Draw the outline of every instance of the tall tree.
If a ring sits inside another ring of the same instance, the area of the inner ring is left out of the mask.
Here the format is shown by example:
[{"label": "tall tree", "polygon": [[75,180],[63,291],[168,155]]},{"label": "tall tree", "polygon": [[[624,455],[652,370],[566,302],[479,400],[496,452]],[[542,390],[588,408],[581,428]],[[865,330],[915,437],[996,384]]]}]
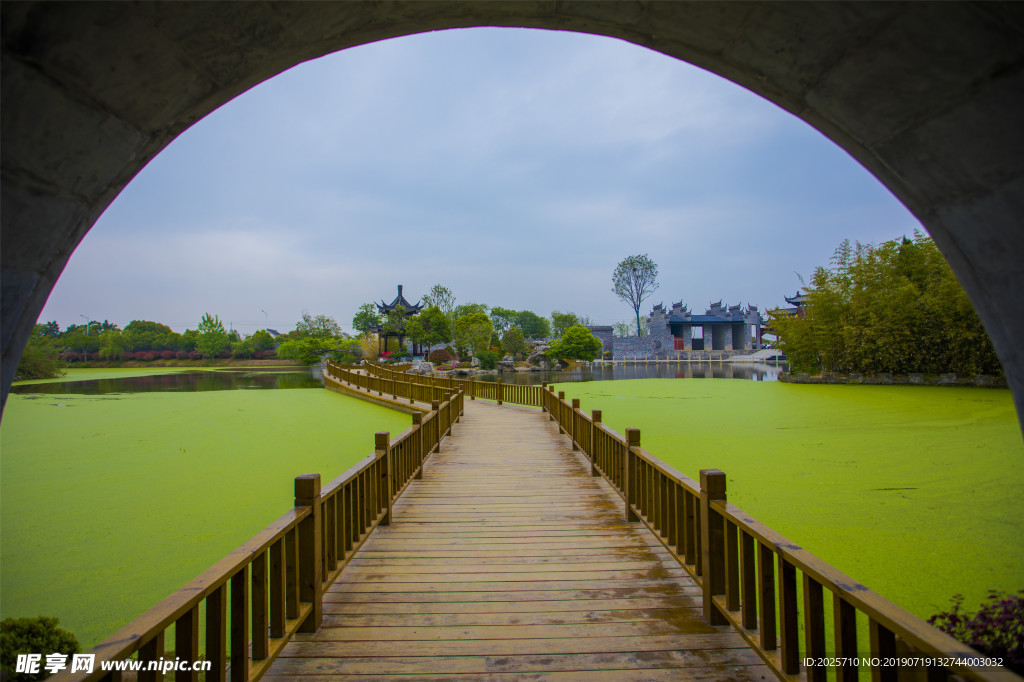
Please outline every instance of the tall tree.
[{"label": "tall tree", "polygon": [[984,329],[966,295],[932,240],[920,232],[914,238],[889,241],[878,245],[842,242],[833,255],[831,267],[817,267],[806,290],[809,295],[801,316],[790,316],[779,310],[769,311],[770,325],[794,370],[828,372],[955,373],[961,375],[1002,373],[999,361]]},{"label": "tall tree", "polygon": [[658,267],[647,255],[643,254],[630,256],[622,260],[617,266],[613,274],[613,291],[619,298],[633,307],[635,313],[638,331],[640,327],[640,319],[639,312],[642,301],[651,295],[659,286],[657,281]]},{"label": "tall tree", "polygon": [[302,318],[296,325],[297,336],[301,338],[309,337],[316,338],[336,338],[342,336],[341,328],[333,318],[322,314],[314,317],[307,311],[303,311]]},{"label": "tall tree", "polygon": [[451,341],[451,330],[449,326],[447,316],[436,305],[425,309],[406,323],[406,331],[413,342],[427,346],[427,354],[429,357],[430,349],[434,345]]},{"label": "tall tree", "polygon": [[371,303],[363,303],[360,307],[357,313],[352,320],[352,326],[364,335],[368,335],[371,329],[378,327],[382,322],[381,317],[375,305]]},{"label": "tall tree", "polygon": [[517,320],[517,325],[522,331],[525,337],[532,340],[543,339],[549,336],[551,332],[549,320],[529,310],[523,310],[518,313]]},{"label": "tall tree", "polygon": [[569,312],[562,313],[556,310],[551,313],[552,331],[553,336],[557,338],[561,337],[570,327],[579,324],[579,318],[575,313]]},{"label": "tall tree", "polygon": [[476,312],[482,313],[486,315],[488,311],[488,307],[486,304],[469,302],[469,303],[461,304],[455,307],[454,312],[455,318],[457,319]]},{"label": "tall tree", "polygon": [[228,336],[223,325],[218,316],[211,317],[207,312],[201,320],[197,328],[198,336],[197,349],[204,359],[213,359],[223,350],[228,347]]},{"label": "tall tree", "polygon": [[495,331],[500,335],[504,335],[506,331],[518,325],[518,311],[507,309],[500,307],[492,307],[490,313],[490,317]]},{"label": "tall tree", "polygon": [[503,352],[514,356],[525,351],[526,347],[525,339],[522,331],[517,327],[510,327],[504,334],[502,338],[501,345]]},{"label": "tall tree", "polygon": [[455,313],[455,304],[456,298],[451,290],[440,284],[436,284],[431,287],[429,292],[421,297],[423,302],[426,307],[431,307],[436,306],[445,314],[448,319],[450,328],[454,328],[454,324],[457,317]]},{"label": "tall tree", "polygon": [[468,314],[457,319],[454,329],[454,340],[458,348],[471,351],[475,354],[487,349],[493,330],[492,323],[484,312],[476,311]]}]

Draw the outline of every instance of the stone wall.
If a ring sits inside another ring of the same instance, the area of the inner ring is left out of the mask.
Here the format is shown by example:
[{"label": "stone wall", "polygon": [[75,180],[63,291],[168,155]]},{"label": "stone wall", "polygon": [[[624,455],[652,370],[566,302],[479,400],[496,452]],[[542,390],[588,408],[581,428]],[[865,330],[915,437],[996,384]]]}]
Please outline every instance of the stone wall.
[{"label": "stone wall", "polygon": [[615,339],[612,326],[588,326],[587,329],[602,342],[603,351],[608,352],[614,351]]}]

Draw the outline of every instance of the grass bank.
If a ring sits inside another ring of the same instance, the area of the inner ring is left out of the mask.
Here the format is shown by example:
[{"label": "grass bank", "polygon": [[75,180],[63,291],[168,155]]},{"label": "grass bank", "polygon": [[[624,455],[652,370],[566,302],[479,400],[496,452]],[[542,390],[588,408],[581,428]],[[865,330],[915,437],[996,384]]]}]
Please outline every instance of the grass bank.
[{"label": "grass bank", "polygon": [[374,431],[401,432],[411,423],[408,416],[320,389],[123,394],[107,396],[11,394],[0,431],[0,611],[1,617],[55,615],[88,649],[191,579],[293,506],[293,477],[305,473],[321,473],[326,483],[372,451]]},{"label": "grass bank", "polygon": [[1013,591],[1024,587],[1024,448],[1010,391],[1006,390],[950,387],[794,385],[768,381],[648,380],[559,384],[568,396],[580,398],[584,410],[603,409],[603,421],[622,434],[626,427],[640,428],[644,448],[696,480],[701,468],[718,468],[727,474],[729,500],[870,588],[923,618],[948,607],[951,595],[962,593],[973,610],[992,588]]}]

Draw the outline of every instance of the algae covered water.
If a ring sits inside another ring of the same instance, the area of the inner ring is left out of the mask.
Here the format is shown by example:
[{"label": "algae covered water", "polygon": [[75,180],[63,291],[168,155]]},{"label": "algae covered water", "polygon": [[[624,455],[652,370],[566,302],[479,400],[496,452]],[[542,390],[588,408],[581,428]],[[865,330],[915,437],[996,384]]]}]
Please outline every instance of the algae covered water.
[{"label": "algae covered water", "polygon": [[321,473],[324,484],[373,451],[375,430],[399,433],[410,425],[410,416],[317,388],[298,390],[247,390],[196,392],[147,392],[131,394],[11,394],[0,431],[0,613],[5,617],[46,615],[58,617],[87,650],[187,582],[293,507],[293,478],[304,473]]},{"label": "algae covered water", "polygon": [[[100,393],[12,393],[0,432],[0,615],[13,616],[54,615],[89,648],[181,586],[292,507],[294,476],[319,471],[325,483],[372,451],[374,431],[402,432],[411,422],[408,416],[320,389],[126,392]],[[922,617],[946,608],[951,595],[962,592],[973,607],[992,589],[1017,590],[1024,582],[1024,450],[1010,392],[999,389],[898,386],[803,386],[773,382],[644,379],[561,384],[569,397],[581,397],[584,410],[599,409],[613,429],[641,428],[643,447],[695,479],[702,467],[726,471],[730,500],[857,580]],[[124,371],[77,370],[72,377],[99,381],[128,376]],[[232,378],[239,388],[255,386],[244,373]],[[149,369],[130,374],[160,374]]]},{"label": "algae covered water", "polygon": [[730,501],[868,587],[923,618],[948,608],[953,594],[964,594],[968,608],[976,609],[991,588],[1013,592],[1024,587],[1024,449],[1010,391],[1004,389],[904,386],[797,385],[772,382],[642,380],[559,385],[569,398],[580,398],[583,410],[602,409],[604,422],[622,434],[627,427],[640,428],[642,447],[695,480],[702,468],[715,468],[726,472]]}]

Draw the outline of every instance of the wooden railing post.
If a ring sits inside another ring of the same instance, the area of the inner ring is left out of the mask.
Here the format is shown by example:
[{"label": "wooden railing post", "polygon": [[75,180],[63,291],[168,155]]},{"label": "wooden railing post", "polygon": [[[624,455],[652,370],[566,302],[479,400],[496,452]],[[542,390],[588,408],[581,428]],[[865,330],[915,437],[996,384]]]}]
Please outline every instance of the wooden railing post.
[{"label": "wooden railing post", "polygon": [[703,567],[703,609],[705,619],[712,625],[722,625],[728,622],[713,604],[713,596],[724,595],[726,586],[725,543],[724,520],[720,514],[712,510],[710,505],[711,501],[726,500],[726,475],[717,469],[705,469],[700,471],[701,541],[701,551]]},{"label": "wooden railing post", "polygon": [[[199,660],[199,606],[195,605],[175,621],[175,655],[183,660],[194,661]],[[198,671],[194,670],[187,671],[175,671],[175,682],[198,682]]]},{"label": "wooden railing post", "polygon": [[[437,451],[440,452],[440,446],[441,436],[444,431],[440,424],[440,402],[437,400],[432,400],[431,405],[431,409],[434,414],[431,441],[436,440]],[[432,444],[428,451],[428,452],[433,450],[433,446]]]},{"label": "wooden railing post", "polygon": [[592,410],[592,416],[590,446],[591,452],[587,453],[591,461],[591,476],[601,476],[597,466],[597,458],[599,425],[602,419],[602,410]]},{"label": "wooden railing post", "polygon": [[548,406],[549,421],[555,421],[555,416],[554,401],[555,395],[554,386],[548,386],[545,396],[545,402]]},{"label": "wooden railing post", "polygon": [[413,427],[413,443],[416,445],[414,450],[416,454],[418,466],[415,476],[416,479],[422,479],[423,475],[423,469],[426,457],[425,449],[423,444],[422,425],[423,413],[416,413],[412,415]]},{"label": "wooden railing post", "polygon": [[321,474],[304,474],[295,478],[295,507],[310,507],[310,514],[300,522],[298,527],[299,581],[299,601],[313,604],[308,616],[299,628],[299,632],[308,633],[316,632],[322,622],[322,591],[321,500]]},{"label": "wooden railing post", "polygon": [[567,432],[564,422],[564,404],[565,392],[560,390],[557,394],[557,417],[556,421],[562,434]]},{"label": "wooden railing post", "polygon": [[640,520],[634,509],[636,501],[636,481],[637,473],[632,450],[640,447],[640,429],[627,428],[624,458],[624,473],[623,490],[625,494],[626,510],[626,522],[636,522]]},{"label": "wooden railing post", "polygon": [[497,382],[496,390],[497,404],[502,406],[503,400],[503,388],[502,379],[498,378],[496,384]]},{"label": "wooden railing post", "polygon": [[541,412],[548,412],[546,399],[547,389],[548,385],[547,382],[542,382],[541,387]]},{"label": "wooden railing post", "polygon": [[386,504],[386,512],[380,521],[380,525],[390,525],[391,519],[393,490],[392,479],[392,453],[390,445],[390,432],[375,432],[375,458],[383,461],[382,485],[379,487],[382,489]]},{"label": "wooden railing post", "polygon": [[577,435],[577,413],[580,408],[580,398],[573,398],[571,403],[572,407],[572,412],[570,421],[571,429],[570,437],[573,451],[579,450]]}]

